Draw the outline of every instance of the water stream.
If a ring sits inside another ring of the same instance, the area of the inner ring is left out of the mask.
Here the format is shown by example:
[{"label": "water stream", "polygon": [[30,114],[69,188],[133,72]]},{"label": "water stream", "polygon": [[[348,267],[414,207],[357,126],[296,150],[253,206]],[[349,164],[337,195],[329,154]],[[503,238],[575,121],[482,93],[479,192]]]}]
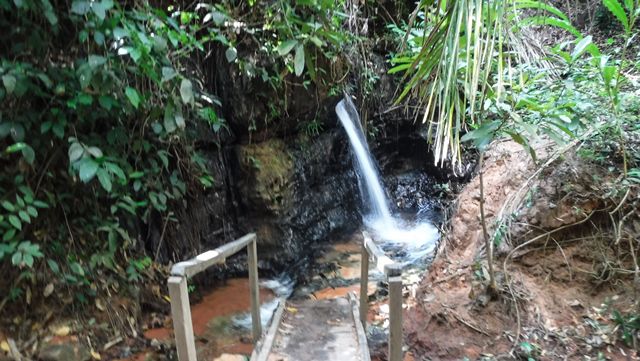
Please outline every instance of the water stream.
[{"label": "water stream", "polygon": [[369,214],[364,215],[364,222],[367,229],[372,232],[375,239],[387,250],[401,251],[397,261],[412,264],[422,259],[433,252],[440,234],[437,229],[430,221],[417,216],[408,219],[397,214],[392,215],[375,161],[372,157],[360,124],[360,119],[356,109],[350,98],[346,97],[335,106],[338,117],[347,134],[356,159],[358,178],[365,203],[365,209],[369,210]]}]

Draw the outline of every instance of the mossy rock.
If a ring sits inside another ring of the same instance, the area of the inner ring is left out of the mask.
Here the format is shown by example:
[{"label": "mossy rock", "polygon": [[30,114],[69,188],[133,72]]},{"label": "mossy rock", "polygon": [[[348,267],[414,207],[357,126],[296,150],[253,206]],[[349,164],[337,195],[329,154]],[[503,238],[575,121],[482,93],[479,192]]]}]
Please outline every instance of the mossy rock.
[{"label": "mossy rock", "polygon": [[241,195],[251,205],[260,208],[265,208],[277,214],[288,207],[292,196],[292,179],[294,172],[294,162],[288,151],[285,143],[279,139],[271,139],[265,142],[240,146],[238,156],[243,170],[248,176],[245,180],[245,190],[249,193]]}]

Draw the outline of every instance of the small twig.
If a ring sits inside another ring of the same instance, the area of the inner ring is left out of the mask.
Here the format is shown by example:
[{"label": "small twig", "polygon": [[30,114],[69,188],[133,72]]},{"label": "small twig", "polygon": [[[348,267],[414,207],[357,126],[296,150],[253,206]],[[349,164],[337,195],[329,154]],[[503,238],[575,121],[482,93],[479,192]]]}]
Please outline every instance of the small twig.
[{"label": "small twig", "polygon": [[452,313],[452,314],[456,320],[460,322],[473,330],[484,335],[488,337],[491,337],[489,333],[485,331],[465,320],[461,317],[456,314],[457,313]]},{"label": "small twig", "polygon": [[154,262],[158,262],[158,260],[159,252],[163,243],[164,238],[169,219],[172,214],[172,212],[171,212],[166,216],[165,220],[160,237],[156,251],[154,257]]},{"label": "small twig", "polygon": [[631,187],[628,187],[626,192],[624,196],[615,209],[608,213],[611,215],[615,214],[622,206],[625,202],[629,195],[631,190]]}]

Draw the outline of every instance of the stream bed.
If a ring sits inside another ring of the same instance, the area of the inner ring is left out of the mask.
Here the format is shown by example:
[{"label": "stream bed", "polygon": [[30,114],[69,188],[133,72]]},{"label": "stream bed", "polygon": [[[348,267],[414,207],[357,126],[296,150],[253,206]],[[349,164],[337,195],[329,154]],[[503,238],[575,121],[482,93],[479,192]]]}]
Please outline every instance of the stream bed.
[{"label": "stream bed", "polygon": [[[251,330],[249,287],[248,278],[233,278],[204,295],[201,300],[191,305],[192,318],[199,360],[242,360],[249,357],[253,349]],[[326,246],[326,250],[315,260],[317,265],[315,274],[308,275],[306,282],[295,285],[288,275],[274,279],[260,279],[261,315],[263,326],[266,328],[277,305],[277,299],[284,296],[293,299],[324,299],[344,297],[351,292],[358,294],[360,290],[361,252],[363,241],[362,228]],[[369,276],[368,290],[370,309],[368,316],[368,334],[373,355],[386,344],[386,328],[388,324],[388,306],[386,306],[386,286],[383,275],[372,266]],[[173,333],[169,322],[165,322],[166,326],[145,330],[144,335],[150,347],[121,360],[131,361],[164,360],[163,350],[167,350],[173,342]],[[412,263],[406,266],[403,276],[405,290],[410,293],[420,280],[420,275],[426,266],[429,257],[422,252],[421,258],[411,257],[399,250],[397,256],[401,259],[411,259]],[[388,255],[393,256],[395,252],[391,248]]]}]

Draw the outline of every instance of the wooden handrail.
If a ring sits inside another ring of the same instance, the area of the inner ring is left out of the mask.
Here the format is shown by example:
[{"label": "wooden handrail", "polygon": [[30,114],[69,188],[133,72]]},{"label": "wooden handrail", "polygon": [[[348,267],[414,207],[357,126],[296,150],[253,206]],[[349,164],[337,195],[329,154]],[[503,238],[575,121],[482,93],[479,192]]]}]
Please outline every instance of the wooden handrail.
[{"label": "wooden handrail", "polygon": [[253,340],[255,345],[262,335],[258,281],[257,256],[257,238],[255,233],[250,233],[234,241],[210,251],[205,252],[187,261],[180,262],[174,265],[171,270],[171,276],[168,280],[168,286],[170,295],[172,316],[178,356],[178,361],[197,361],[187,284],[188,278],[216,264],[224,263],[226,258],[238,252],[246,247],[248,255],[248,265],[252,323]]},{"label": "wooden handrail", "polygon": [[376,245],[366,231],[363,232],[364,240],[361,252],[361,272],[360,295],[360,320],[365,331],[368,309],[368,289],[369,267],[369,257],[373,258],[377,269],[384,273],[389,285],[389,339],[388,343],[389,351],[389,361],[402,361],[403,357],[402,314],[402,306],[403,302],[402,291],[402,265],[394,262]]}]

